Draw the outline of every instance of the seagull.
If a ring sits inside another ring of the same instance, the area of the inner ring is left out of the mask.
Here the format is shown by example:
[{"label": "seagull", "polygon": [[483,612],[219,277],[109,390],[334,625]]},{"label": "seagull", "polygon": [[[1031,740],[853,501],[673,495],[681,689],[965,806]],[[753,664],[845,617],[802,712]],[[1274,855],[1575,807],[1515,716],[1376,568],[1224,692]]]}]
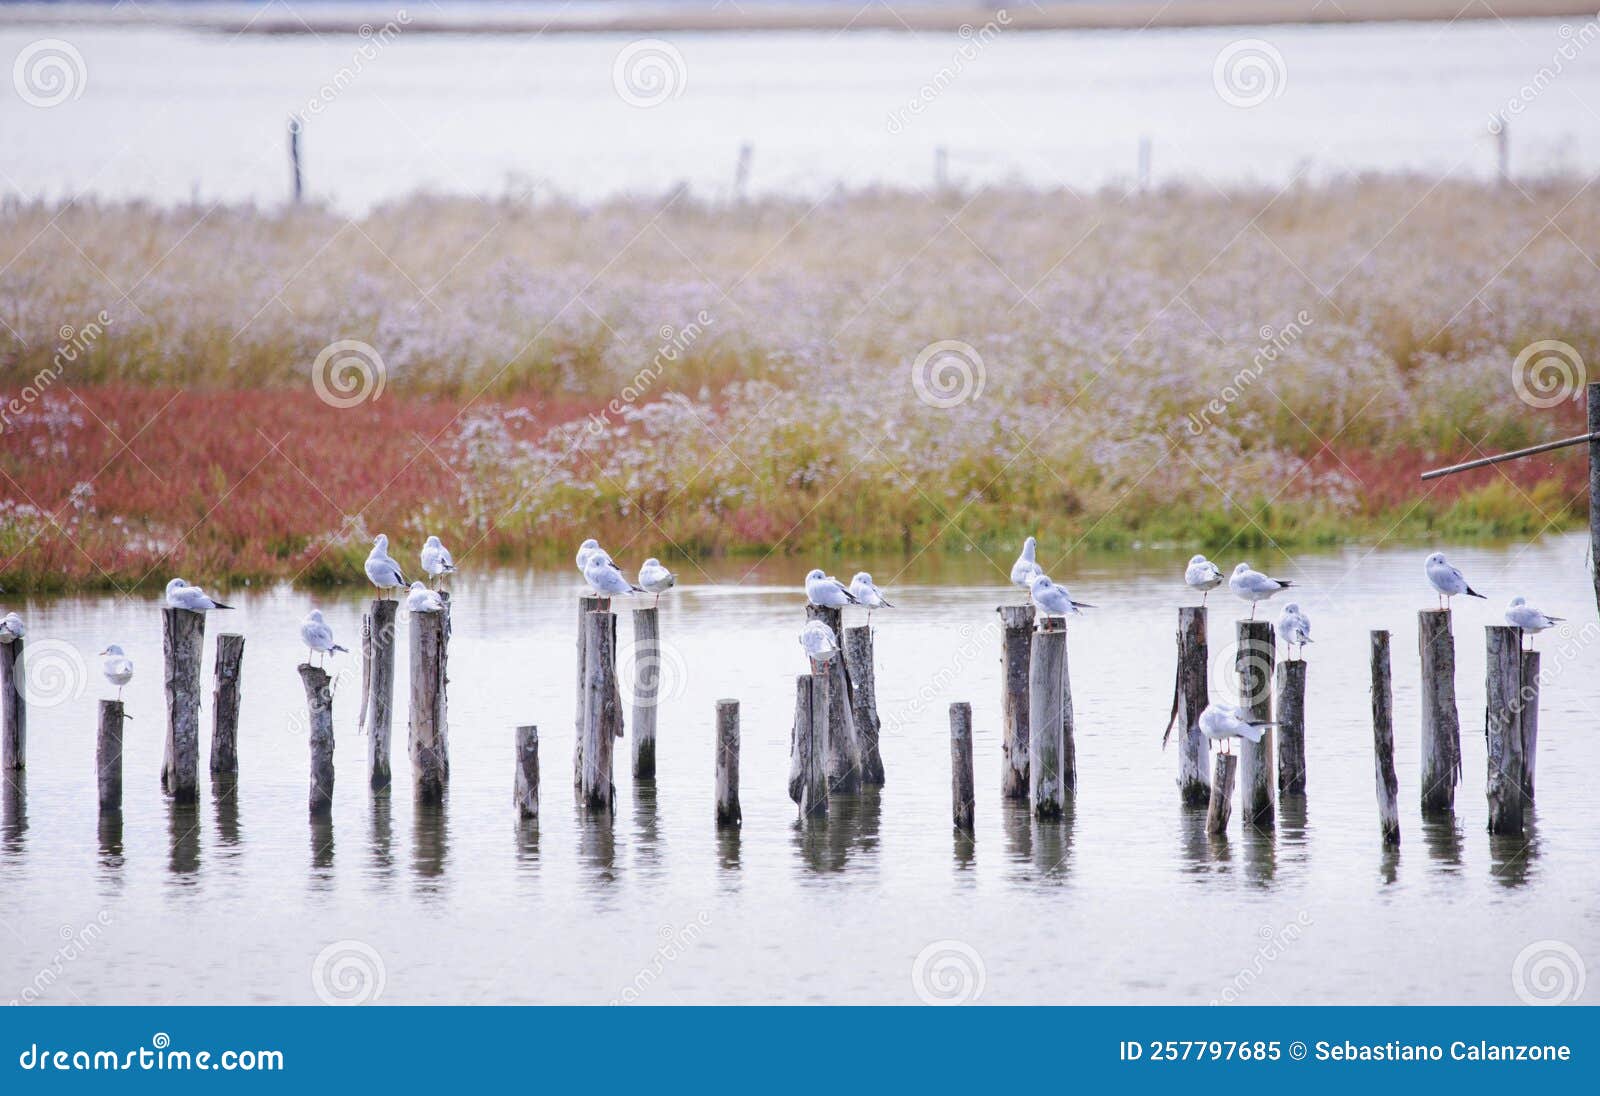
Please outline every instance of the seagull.
[{"label": "seagull", "polygon": [[603,550],[596,549],[588,557],[584,573],[587,580],[598,596],[604,598],[646,592],[641,588],[633,585]]},{"label": "seagull", "polygon": [[1239,597],[1250,601],[1252,605],[1251,620],[1255,618],[1256,603],[1269,598],[1278,592],[1293,585],[1292,581],[1275,579],[1251,569],[1247,562],[1238,564],[1229,580],[1230,589]]},{"label": "seagull", "polygon": [[1036,539],[1030,535],[1025,541],[1023,548],[1010,573],[1010,579],[1013,584],[1021,587],[1026,591],[1031,591],[1032,580],[1036,576],[1044,573],[1036,561]]},{"label": "seagull", "polygon": [[9,643],[26,635],[26,629],[20,616],[14,612],[9,612],[0,622],[0,642]]},{"label": "seagull", "polygon": [[119,645],[113,644],[98,653],[103,657],[102,671],[108,682],[118,688],[117,702],[122,701],[122,691],[133,675],[133,661],[127,658]]},{"label": "seagull", "polygon": [[1079,613],[1081,609],[1096,607],[1088,603],[1079,603],[1074,601],[1065,587],[1055,583],[1046,575],[1039,573],[1034,576],[1031,583],[1030,592],[1034,603],[1043,616],[1062,616]]},{"label": "seagull", "polygon": [[848,604],[858,603],[856,597],[841,583],[835,578],[828,576],[820,569],[813,569],[805,578],[805,590],[810,603],[824,607],[841,608]]},{"label": "seagull", "polygon": [[204,593],[202,588],[190,585],[181,578],[174,578],[166,585],[166,600],[170,607],[203,613],[213,609],[230,610],[232,606],[219,602]]},{"label": "seagull", "polygon": [[659,563],[658,559],[652,557],[647,559],[638,572],[638,585],[645,591],[655,595],[655,604],[659,605],[659,598],[661,594],[674,586],[676,579],[675,575]]},{"label": "seagull", "polygon": [[1277,725],[1275,721],[1254,721],[1241,709],[1233,705],[1212,703],[1203,710],[1198,721],[1199,728],[1206,738],[1219,744],[1219,752],[1226,754],[1231,753],[1231,741],[1236,738],[1247,738],[1253,743],[1259,743],[1269,727]]},{"label": "seagull", "polygon": [[1424,566],[1425,573],[1429,581],[1441,598],[1441,608],[1449,608],[1448,600],[1454,596],[1465,595],[1482,599],[1484,595],[1478,593],[1470,587],[1461,572],[1447,561],[1443,553],[1435,552],[1427,557]]},{"label": "seagull", "polygon": [[442,544],[438,536],[430,535],[427,539],[420,555],[420,561],[424,573],[436,580],[440,575],[453,574],[456,568],[450,553]]},{"label": "seagull", "polygon": [[1552,617],[1527,604],[1523,597],[1519,596],[1512,599],[1505,612],[1505,619],[1508,625],[1519,629],[1530,637],[1529,647],[1531,648],[1531,635],[1547,630],[1566,618]]},{"label": "seagull", "polygon": [[1185,582],[1191,588],[1202,592],[1202,604],[1204,605],[1209,592],[1221,584],[1225,577],[1220,569],[1202,554],[1196,554],[1190,559],[1185,572]]},{"label": "seagull", "polygon": [[594,538],[589,538],[582,542],[576,556],[576,564],[580,574],[586,574],[587,563],[591,554],[602,551]]},{"label": "seagull", "polygon": [[880,608],[894,608],[893,603],[888,602],[874,582],[869,572],[859,572],[853,577],[848,590],[859,604],[867,608],[869,624],[872,609]]},{"label": "seagull", "polygon": [[1309,618],[1301,610],[1297,603],[1287,603],[1276,621],[1276,634],[1285,641],[1286,647],[1299,647],[1299,656],[1302,660],[1304,656],[1303,648],[1305,644],[1311,642]]},{"label": "seagull", "polygon": [[365,563],[365,573],[373,585],[386,593],[400,587],[406,587],[408,583],[397,563],[388,554],[388,537],[384,534],[380,534],[375,538],[373,547]]},{"label": "seagull", "polygon": [[410,586],[406,602],[406,606],[409,611],[415,613],[429,613],[442,611],[444,607],[443,602],[438,593],[429,589],[420,581],[414,581]]},{"label": "seagull", "polygon": [[300,633],[310,652],[332,653],[337,652],[349,653],[347,649],[334,643],[331,627],[325,622],[321,610],[312,609],[301,624]]},{"label": "seagull", "polygon": [[822,621],[813,619],[806,624],[799,636],[799,642],[807,653],[812,673],[819,673],[819,664],[825,665],[838,654],[839,649],[833,630]]}]

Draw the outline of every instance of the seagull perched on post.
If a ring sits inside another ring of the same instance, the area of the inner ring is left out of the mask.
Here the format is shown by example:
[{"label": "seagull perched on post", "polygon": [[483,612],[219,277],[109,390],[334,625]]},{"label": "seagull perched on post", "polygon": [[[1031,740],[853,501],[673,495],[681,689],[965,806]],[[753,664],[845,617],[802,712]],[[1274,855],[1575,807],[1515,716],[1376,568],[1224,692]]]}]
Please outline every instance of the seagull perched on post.
[{"label": "seagull perched on post", "polygon": [[857,603],[857,599],[844,584],[835,578],[828,576],[820,569],[814,569],[805,577],[805,589],[809,602],[816,605],[842,609],[845,605]]},{"label": "seagull perched on post", "polygon": [[583,541],[576,555],[576,564],[580,574],[586,574],[586,569],[589,558],[593,553],[601,551],[597,541],[593,537]]},{"label": "seagull perched on post", "polygon": [[1290,580],[1278,580],[1253,570],[1247,562],[1238,564],[1229,580],[1230,589],[1238,596],[1251,602],[1251,620],[1255,618],[1256,604],[1293,585]]},{"label": "seagull perched on post", "polygon": [[1449,563],[1443,553],[1435,552],[1427,557],[1424,565],[1425,575],[1440,597],[1441,608],[1449,608],[1449,599],[1462,595],[1484,599],[1483,595],[1472,589],[1458,569]]},{"label": "seagull perched on post", "polygon": [[641,587],[633,586],[605,552],[596,548],[588,557],[584,571],[585,577],[600,598],[607,598],[645,592]]},{"label": "seagull perched on post", "polygon": [[1200,714],[1198,725],[1203,735],[1219,746],[1219,752],[1226,754],[1231,753],[1231,741],[1237,738],[1247,738],[1253,743],[1259,743],[1268,728],[1277,725],[1275,721],[1258,721],[1252,719],[1240,708],[1235,705],[1211,703]]},{"label": "seagull perched on post", "polygon": [[850,594],[861,605],[867,609],[869,624],[872,610],[879,608],[894,608],[893,604],[888,601],[874,582],[869,572],[859,572],[853,578],[849,587]]},{"label": "seagull perched on post", "polygon": [[438,593],[429,589],[420,581],[415,581],[410,585],[406,603],[407,610],[413,613],[424,613],[439,612],[443,610],[444,604],[442,599]]},{"label": "seagull perched on post", "polygon": [[1021,553],[1013,565],[1010,574],[1010,579],[1013,584],[1031,592],[1032,582],[1037,575],[1043,574],[1043,570],[1036,561],[1036,540],[1032,535],[1025,539]]},{"label": "seagull perched on post", "polygon": [[660,595],[674,586],[676,581],[675,575],[663,566],[654,556],[645,560],[638,573],[638,586],[655,596],[654,604],[658,606]]},{"label": "seagull perched on post", "polygon": [[365,564],[365,573],[374,586],[387,593],[409,585],[396,561],[390,557],[388,551],[389,541],[386,534],[378,534]]},{"label": "seagull perched on post", "polygon": [[1185,582],[1191,588],[1202,592],[1202,604],[1204,605],[1210,591],[1221,584],[1225,577],[1220,569],[1202,554],[1196,554],[1190,559],[1185,572]]},{"label": "seagull perched on post", "polygon": [[308,648],[308,652],[329,654],[336,652],[348,653],[347,649],[334,643],[331,627],[325,622],[321,610],[312,609],[301,624],[300,633]]},{"label": "seagull perched on post", "polygon": [[442,575],[453,574],[456,569],[451,554],[442,544],[438,535],[429,535],[420,554],[420,561],[423,571],[437,584],[437,579]]},{"label": "seagull perched on post", "polygon": [[232,606],[219,602],[206,594],[201,587],[191,585],[181,578],[174,578],[166,585],[166,599],[169,607],[204,613],[214,609],[231,610]]},{"label": "seagull perched on post", "polygon": [[1531,639],[1532,635],[1550,628],[1566,619],[1550,616],[1527,604],[1523,597],[1519,596],[1512,599],[1505,612],[1505,619],[1508,625],[1518,628],[1529,637],[1529,647],[1531,650]]},{"label": "seagull perched on post", "polygon": [[127,658],[119,645],[111,644],[99,653],[103,658],[102,671],[107,681],[118,688],[117,700],[121,702],[123,689],[131,680],[133,673],[133,662]]},{"label": "seagull perched on post", "polygon": [[16,612],[9,612],[0,622],[0,642],[9,643],[26,635],[26,629],[21,618]]},{"label": "seagull perched on post", "polygon": [[1069,614],[1079,614],[1082,608],[1093,608],[1092,604],[1075,602],[1066,588],[1054,582],[1046,575],[1041,573],[1034,576],[1030,586],[1030,591],[1033,602],[1043,616],[1065,616]]},{"label": "seagull perched on post", "polygon": [[821,620],[812,619],[806,624],[799,636],[799,642],[807,653],[812,674],[819,673],[819,664],[824,666],[838,654],[839,650],[836,638],[831,628]]},{"label": "seagull perched on post", "polygon": [[1277,636],[1283,640],[1293,656],[1292,648],[1299,647],[1299,658],[1304,659],[1303,646],[1311,642],[1309,618],[1301,610],[1297,603],[1287,603],[1279,615],[1275,628]]}]

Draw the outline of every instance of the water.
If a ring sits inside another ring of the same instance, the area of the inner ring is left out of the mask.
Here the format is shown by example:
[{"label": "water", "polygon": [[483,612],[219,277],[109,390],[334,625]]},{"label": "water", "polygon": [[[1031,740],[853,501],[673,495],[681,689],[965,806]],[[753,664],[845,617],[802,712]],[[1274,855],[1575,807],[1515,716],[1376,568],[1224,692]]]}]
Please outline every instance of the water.
[{"label": "water", "polygon": [[[0,28],[0,56],[10,61],[39,37],[65,38],[80,53],[79,96],[47,109],[28,108],[7,85],[1,111],[5,192],[59,198],[82,193],[125,199],[280,202],[288,196],[285,121],[306,113],[305,164],[308,192],[355,212],[425,187],[454,193],[557,192],[587,200],[624,191],[658,193],[681,181],[708,198],[730,194],[741,143],[753,145],[749,191],[820,196],[836,183],[930,187],[936,148],[947,148],[949,181],[970,188],[1006,181],[1080,188],[1134,180],[1141,135],[1152,142],[1152,179],[1283,182],[1302,171],[1314,179],[1343,172],[1404,170],[1489,175],[1497,159],[1487,123],[1545,68],[1561,70],[1510,124],[1513,165],[1518,172],[1600,169],[1600,145],[1586,138],[1600,103],[1600,70],[1558,20],[1046,33],[1000,32],[994,39],[930,33],[665,34],[682,61],[668,60],[663,78],[682,93],[648,109],[628,105],[613,84],[613,66],[631,40],[627,35],[400,35],[357,63],[357,36],[235,36],[205,32],[43,26]],[[1219,52],[1240,38],[1264,38],[1275,51],[1261,104],[1244,109],[1223,100],[1212,79]],[[926,86],[934,92],[921,112],[910,111]]]},{"label": "water", "polygon": [[[919,557],[892,584],[900,608],[876,616],[886,789],[836,806],[826,827],[801,832],[785,790],[804,560],[682,568],[684,587],[661,603],[665,664],[658,782],[645,790],[620,770],[617,817],[609,827],[577,818],[569,789],[574,703],[575,574],[466,574],[457,586],[450,691],[453,784],[442,812],[414,808],[404,750],[405,658],[399,664],[395,795],[375,800],[364,785],[365,741],[355,733],[359,665],[335,698],[338,785],[331,825],[307,824],[307,760],[296,624],[312,597],[303,591],[232,592],[238,611],[208,623],[248,634],[236,794],[206,779],[211,697],[203,703],[202,800],[191,813],[169,807],[157,787],[163,723],[159,613],[153,600],[91,597],[28,601],[29,659],[66,668],[33,710],[24,804],[8,797],[0,837],[0,1001],[32,992],[41,1002],[315,1002],[317,956],[350,956],[349,985],[370,995],[380,985],[355,973],[381,969],[381,1002],[917,1002],[919,953],[984,1002],[1515,1002],[1512,966],[1527,945],[1552,939],[1600,962],[1600,807],[1592,793],[1600,687],[1583,538],[1454,552],[1469,578],[1495,600],[1459,605],[1456,624],[1465,769],[1455,822],[1424,826],[1419,817],[1416,610],[1434,601],[1421,580],[1421,546],[1251,560],[1304,583],[1299,599],[1311,616],[1307,801],[1285,805],[1277,833],[1206,838],[1201,817],[1178,806],[1174,755],[1159,748],[1170,705],[1180,553],[1082,557],[1056,569],[1101,610],[1073,625],[1070,643],[1081,791],[1069,823],[1042,827],[998,801],[1000,689],[995,605],[1012,597],[983,557]],[[1565,638],[1547,633],[1538,804],[1524,841],[1485,834],[1482,628],[1515,592],[1579,623]],[[106,689],[75,664],[117,639],[134,659],[121,833],[97,829],[93,781],[95,705]],[[1393,629],[1396,735],[1404,845],[1385,853],[1375,813],[1367,684],[1368,628]],[[743,832],[719,839],[712,823],[713,712],[718,697],[741,699]],[[946,706],[961,698],[973,703],[979,824],[972,844],[951,835]],[[544,814],[536,833],[516,824],[510,803],[513,725],[540,724]],[[316,597],[346,642],[358,636],[359,593]],[[1238,603],[1213,597],[1212,649],[1227,645]],[[906,564],[876,560],[880,581]]]}]

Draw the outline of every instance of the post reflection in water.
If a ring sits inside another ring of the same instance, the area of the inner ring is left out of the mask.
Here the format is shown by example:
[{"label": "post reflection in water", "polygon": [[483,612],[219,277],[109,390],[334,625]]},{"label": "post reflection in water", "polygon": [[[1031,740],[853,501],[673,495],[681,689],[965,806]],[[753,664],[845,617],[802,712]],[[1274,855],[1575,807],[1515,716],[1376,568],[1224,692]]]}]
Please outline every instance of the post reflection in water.
[{"label": "post reflection in water", "polygon": [[592,814],[579,803],[574,806],[576,831],[578,835],[578,857],[580,862],[590,868],[596,883],[609,884],[617,880],[615,818],[611,813]]},{"label": "post reflection in water", "polygon": [[1422,818],[1423,837],[1430,856],[1443,871],[1457,872],[1462,864],[1462,835],[1454,812],[1426,812]]},{"label": "post reflection in water", "polygon": [[632,812],[634,819],[636,837],[632,860],[632,869],[645,879],[661,878],[663,872],[658,821],[656,784],[652,781],[643,781],[634,783]]},{"label": "post reflection in water", "polygon": [[448,857],[448,829],[447,820],[449,797],[448,791],[436,800],[418,795],[414,804],[413,826],[414,832],[412,869],[417,881],[417,892],[433,896],[442,893],[445,885],[443,879]]},{"label": "post reflection in water", "polygon": [[0,794],[0,848],[9,854],[20,854],[24,846],[24,839],[28,826],[27,811],[26,770],[16,770],[3,774],[4,786]]},{"label": "post reflection in water", "polygon": [[221,856],[226,859],[236,858],[240,853],[241,835],[238,796],[238,774],[213,774],[211,781],[218,849]]},{"label": "post reflection in water", "polygon": [[738,870],[741,866],[742,838],[742,826],[719,828],[717,835],[718,864],[724,870],[731,886],[737,886]]},{"label": "post reflection in water", "polygon": [[309,828],[311,865],[313,870],[313,882],[319,885],[317,889],[326,890],[331,883],[335,846],[334,828],[331,814],[324,812],[315,812],[310,815]]},{"label": "post reflection in water", "polygon": [[392,879],[394,863],[392,823],[392,798],[385,790],[373,795],[371,802],[370,827],[371,875],[381,883]]},{"label": "post reflection in water", "polygon": [[98,849],[98,862],[106,879],[120,879],[120,872],[125,862],[122,811],[101,812],[97,821]]},{"label": "post reflection in water", "polygon": [[190,883],[194,881],[191,877],[197,872],[200,865],[201,846],[200,835],[200,810],[198,802],[182,803],[169,798],[167,802],[170,846],[169,861],[169,872],[183,882]]},{"label": "post reflection in water", "polygon": [[798,821],[793,828],[793,842],[803,867],[813,874],[830,874],[845,871],[854,857],[857,869],[874,864],[878,845],[881,810],[881,790],[870,786],[857,793],[830,795],[826,817]]},{"label": "post reflection in water", "polygon": [[1275,881],[1277,870],[1277,835],[1275,829],[1242,824],[1243,862],[1245,878],[1253,884],[1264,888],[1269,887]]},{"label": "post reflection in water", "polygon": [[1537,859],[1539,855],[1538,829],[1532,804],[1526,804],[1524,810],[1524,833],[1519,835],[1489,834],[1491,875],[1502,887],[1519,888],[1537,875]]}]

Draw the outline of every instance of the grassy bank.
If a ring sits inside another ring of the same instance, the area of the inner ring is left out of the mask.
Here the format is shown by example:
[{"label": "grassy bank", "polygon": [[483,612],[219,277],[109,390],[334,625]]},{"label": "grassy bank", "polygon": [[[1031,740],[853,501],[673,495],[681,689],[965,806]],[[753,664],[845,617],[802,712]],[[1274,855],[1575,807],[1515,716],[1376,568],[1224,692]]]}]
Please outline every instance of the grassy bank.
[{"label": "grassy bank", "polygon": [[13,205],[0,209],[0,584],[19,589],[254,578],[353,579],[371,532],[409,543],[437,531],[471,559],[564,560],[584,534],[632,546],[629,554],[989,550],[1004,554],[1028,531],[1059,545],[1311,543],[1386,535],[1528,535],[1581,515],[1582,458],[1568,452],[1423,486],[1415,474],[1432,464],[1581,430],[1581,404],[1541,398],[1558,362],[1526,363],[1520,399],[1512,364],[1530,343],[1556,339],[1587,359],[1600,352],[1600,321],[1589,306],[1600,283],[1600,195],[1558,182],[1519,193],[1458,182],[1386,179],[1277,192],[837,194],[817,205],[776,200],[712,209],[683,196],[582,207],[421,197],[352,222],[330,211]]}]

